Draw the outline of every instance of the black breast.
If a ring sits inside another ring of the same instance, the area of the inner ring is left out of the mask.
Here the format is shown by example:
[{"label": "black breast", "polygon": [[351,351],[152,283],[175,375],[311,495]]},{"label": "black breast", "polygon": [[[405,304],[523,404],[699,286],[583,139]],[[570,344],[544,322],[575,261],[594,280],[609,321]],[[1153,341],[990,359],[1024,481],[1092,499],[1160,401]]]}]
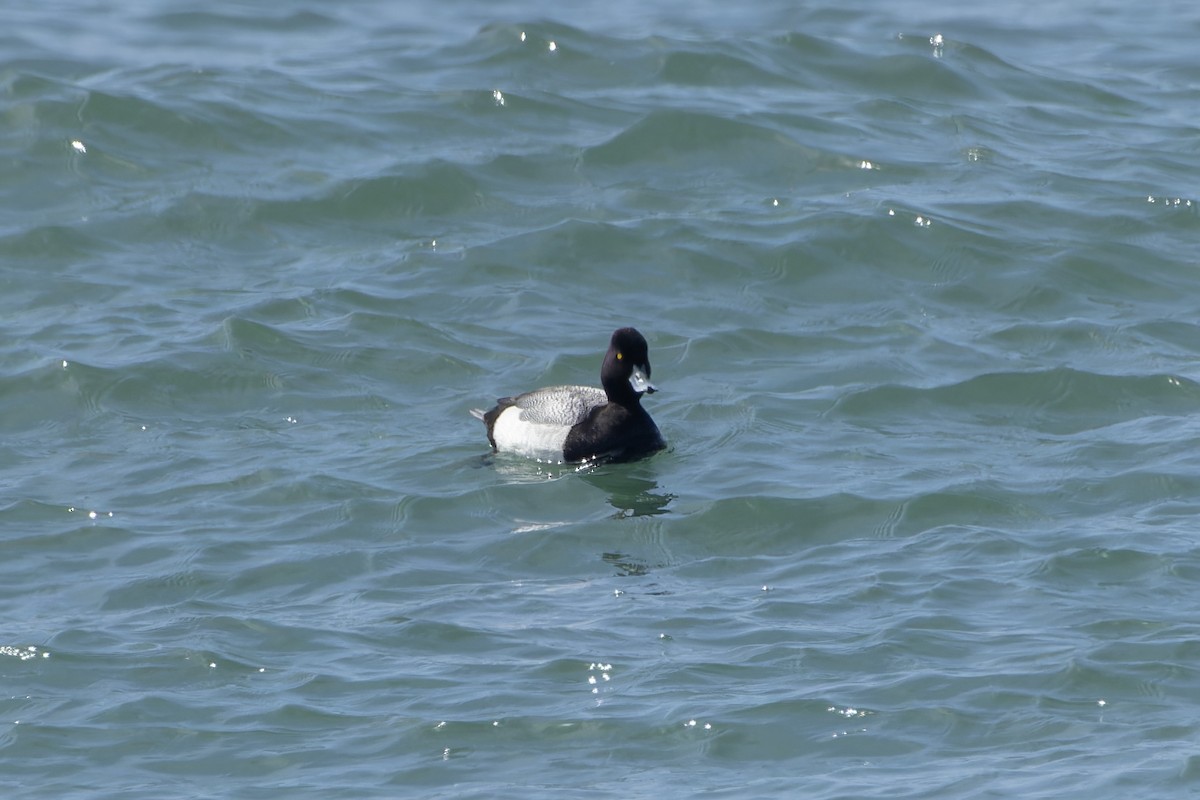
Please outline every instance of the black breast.
[{"label": "black breast", "polygon": [[578,461],[600,458],[616,461],[625,461],[649,454],[665,447],[665,443],[657,427],[647,412],[638,404],[631,408],[615,403],[610,403],[593,410],[586,418],[571,429],[564,443],[564,459],[568,461]]}]

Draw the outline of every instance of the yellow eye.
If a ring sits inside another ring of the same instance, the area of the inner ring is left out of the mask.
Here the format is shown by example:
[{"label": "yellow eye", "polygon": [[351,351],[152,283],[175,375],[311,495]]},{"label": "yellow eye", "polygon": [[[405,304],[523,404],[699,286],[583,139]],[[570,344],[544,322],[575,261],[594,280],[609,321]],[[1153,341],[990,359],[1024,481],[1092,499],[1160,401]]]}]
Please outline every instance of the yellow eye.
[{"label": "yellow eye", "polygon": [[617,360],[621,360],[623,359],[623,355],[619,350],[616,355]]}]

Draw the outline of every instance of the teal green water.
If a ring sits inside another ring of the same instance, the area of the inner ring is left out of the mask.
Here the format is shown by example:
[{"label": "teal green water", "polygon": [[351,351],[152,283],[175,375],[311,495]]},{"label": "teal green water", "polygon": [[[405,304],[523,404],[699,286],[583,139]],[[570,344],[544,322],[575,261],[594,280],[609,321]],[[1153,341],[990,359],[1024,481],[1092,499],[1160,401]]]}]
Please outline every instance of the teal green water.
[{"label": "teal green water", "polygon": [[[655,797],[927,798],[1181,796],[1200,782],[1200,535],[1200,372],[1196,8],[1103,3],[1080,11],[1010,1],[965,10],[928,4],[590,5],[569,12],[551,4],[210,4],[199,11],[151,0],[120,6],[70,1],[10,10],[0,33],[0,674],[0,769],[7,796],[75,798]],[[658,394],[645,400],[671,448],[642,462],[580,470],[491,455],[471,408],[540,384],[595,382],[609,333],[634,324],[648,337]]]}]

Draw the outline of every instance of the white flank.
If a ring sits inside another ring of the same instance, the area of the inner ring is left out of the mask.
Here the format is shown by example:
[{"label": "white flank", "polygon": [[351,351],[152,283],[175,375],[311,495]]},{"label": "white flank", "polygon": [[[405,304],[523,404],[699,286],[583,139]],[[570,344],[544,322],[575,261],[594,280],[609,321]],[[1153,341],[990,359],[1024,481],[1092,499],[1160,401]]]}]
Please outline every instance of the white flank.
[{"label": "white flank", "polygon": [[497,451],[517,453],[528,457],[557,462],[562,460],[563,446],[570,428],[562,425],[538,424],[521,420],[521,410],[515,407],[509,407],[504,410],[497,419],[493,429],[493,435]]}]

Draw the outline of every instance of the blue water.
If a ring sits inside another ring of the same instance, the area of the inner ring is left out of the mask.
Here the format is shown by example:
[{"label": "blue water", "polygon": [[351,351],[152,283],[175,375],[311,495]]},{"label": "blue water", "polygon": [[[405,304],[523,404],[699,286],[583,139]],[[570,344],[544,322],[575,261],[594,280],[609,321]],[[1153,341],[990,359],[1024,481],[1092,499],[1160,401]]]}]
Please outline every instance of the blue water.
[{"label": "blue water", "polygon": [[[178,4],[53,2],[6,9],[0,32],[0,677],[0,773],[7,798],[660,797],[951,798],[1185,796],[1200,786],[1200,535],[1200,272],[1197,268],[1200,9],[1189,4],[932,4],[516,3]],[[626,324],[647,335],[658,393],[645,401],[671,448],[644,461],[582,469],[492,454],[470,409],[542,384],[595,383],[610,331]]]}]

